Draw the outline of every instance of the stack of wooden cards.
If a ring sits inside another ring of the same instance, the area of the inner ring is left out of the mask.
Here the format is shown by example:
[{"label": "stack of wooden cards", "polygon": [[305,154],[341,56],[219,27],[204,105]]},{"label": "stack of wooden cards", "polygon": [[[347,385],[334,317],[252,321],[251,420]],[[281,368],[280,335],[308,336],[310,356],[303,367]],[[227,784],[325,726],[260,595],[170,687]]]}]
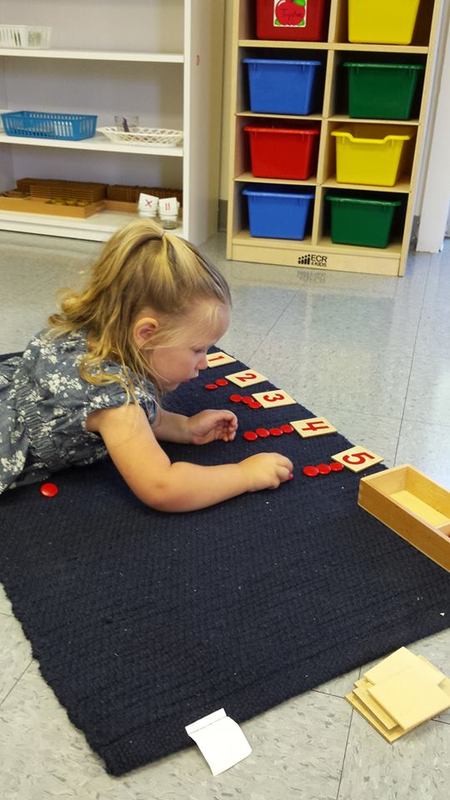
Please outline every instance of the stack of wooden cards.
[{"label": "stack of wooden cards", "polygon": [[366,672],[362,678],[356,681],[354,689],[346,698],[388,742],[392,742],[420,724],[450,707],[450,679],[422,656],[417,656],[403,646],[388,657]]}]

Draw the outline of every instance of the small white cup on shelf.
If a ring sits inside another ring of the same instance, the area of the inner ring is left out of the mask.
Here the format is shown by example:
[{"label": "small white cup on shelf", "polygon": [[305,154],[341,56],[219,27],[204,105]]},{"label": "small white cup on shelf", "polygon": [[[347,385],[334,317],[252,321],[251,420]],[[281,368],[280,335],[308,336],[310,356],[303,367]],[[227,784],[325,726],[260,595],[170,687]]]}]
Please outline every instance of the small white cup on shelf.
[{"label": "small white cup on shelf", "polygon": [[142,217],[152,218],[156,218],[158,211],[159,202],[160,202],[158,197],[150,195],[144,193],[140,193],[138,203],[138,215]]},{"label": "small white cup on shelf", "polygon": [[164,229],[173,229],[178,227],[178,216],[180,204],[175,197],[170,198],[164,198],[160,199],[158,208],[161,225]]}]

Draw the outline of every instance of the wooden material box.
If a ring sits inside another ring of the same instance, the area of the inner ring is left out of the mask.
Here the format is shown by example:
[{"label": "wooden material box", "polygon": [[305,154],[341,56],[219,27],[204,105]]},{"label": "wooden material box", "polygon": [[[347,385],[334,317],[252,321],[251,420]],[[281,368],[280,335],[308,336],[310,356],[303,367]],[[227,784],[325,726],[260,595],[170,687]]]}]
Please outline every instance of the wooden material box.
[{"label": "wooden material box", "polygon": [[0,195],[0,210],[13,211],[21,213],[26,212],[38,214],[47,214],[80,218],[86,218],[104,209],[104,201],[88,203],[82,205],[68,204],[61,202],[53,202],[45,198],[39,198],[28,196],[15,196],[13,192],[4,195]]},{"label": "wooden material box", "polygon": [[410,465],[403,465],[376,473],[361,479],[359,489],[358,504],[443,568],[450,571],[450,492],[434,482],[425,475]]}]

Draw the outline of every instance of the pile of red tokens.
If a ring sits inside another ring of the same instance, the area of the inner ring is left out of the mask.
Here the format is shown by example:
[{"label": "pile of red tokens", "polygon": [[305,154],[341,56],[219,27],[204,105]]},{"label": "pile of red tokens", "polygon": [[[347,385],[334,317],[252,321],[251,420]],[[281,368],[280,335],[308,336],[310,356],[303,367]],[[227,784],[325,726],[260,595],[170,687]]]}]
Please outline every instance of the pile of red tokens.
[{"label": "pile of red tokens", "polygon": [[205,389],[211,391],[215,390],[220,387],[225,386],[229,384],[228,380],[224,378],[218,378],[214,383],[210,383],[205,385],[204,386]]},{"label": "pile of red tokens", "polygon": [[278,427],[268,428],[261,427],[256,429],[255,431],[246,431],[242,434],[243,438],[249,441],[253,441],[259,438],[266,438],[270,436],[278,437],[284,434],[289,434],[294,432],[294,428],[289,422]]},{"label": "pile of red tokens", "polygon": [[344,465],[339,462],[335,461],[328,463],[321,463],[317,465],[308,465],[303,468],[303,474],[309,477],[316,477],[319,475],[327,475],[331,472],[339,472],[344,469]]}]

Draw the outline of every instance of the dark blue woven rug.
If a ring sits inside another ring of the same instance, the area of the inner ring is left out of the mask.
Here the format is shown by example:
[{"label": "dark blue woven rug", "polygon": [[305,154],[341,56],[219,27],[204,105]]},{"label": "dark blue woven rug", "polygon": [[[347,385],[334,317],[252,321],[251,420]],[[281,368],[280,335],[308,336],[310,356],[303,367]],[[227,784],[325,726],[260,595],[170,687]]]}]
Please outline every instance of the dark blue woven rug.
[{"label": "dark blue woven rug", "polygon": [[[448,574],[356,506],[360,476],[381,469],[379,465],[357,476],[348,470],[312,479],[302,475],[301,466],[325,461],[351,444],[338,434],[304,440],[293,434],[252,442],[217,443],[202,447],[167,445],[170,457],[207,464],[234,461],[262,450],[279,450],[295,461],[295,478],[277,490],[245,495],[207,510],[179,515],[164,514],[147,509],[133,497],[109,462],[58,474],[59,495],[52,499],[42,498],[36,485],[11,492],[0,498],[0,576],[45,678],[111,774],[119,775],[193,743],[184,731],[185,725],[221,707],[236,721],[243,721],[287,699],[392,650],[446,628],[450,612],[450,582]],[[208,371],[171,398],[171,408],[192,414],[206,407],[228,407],[229,386],[207,393],[202,384],[245,367],[239,363]],[[264,425],[272,426],[314,414],[298,405],[258,411],[236,404],[241,431]],[[272,387],[268,384],[259,384],[254,391]]]}]

